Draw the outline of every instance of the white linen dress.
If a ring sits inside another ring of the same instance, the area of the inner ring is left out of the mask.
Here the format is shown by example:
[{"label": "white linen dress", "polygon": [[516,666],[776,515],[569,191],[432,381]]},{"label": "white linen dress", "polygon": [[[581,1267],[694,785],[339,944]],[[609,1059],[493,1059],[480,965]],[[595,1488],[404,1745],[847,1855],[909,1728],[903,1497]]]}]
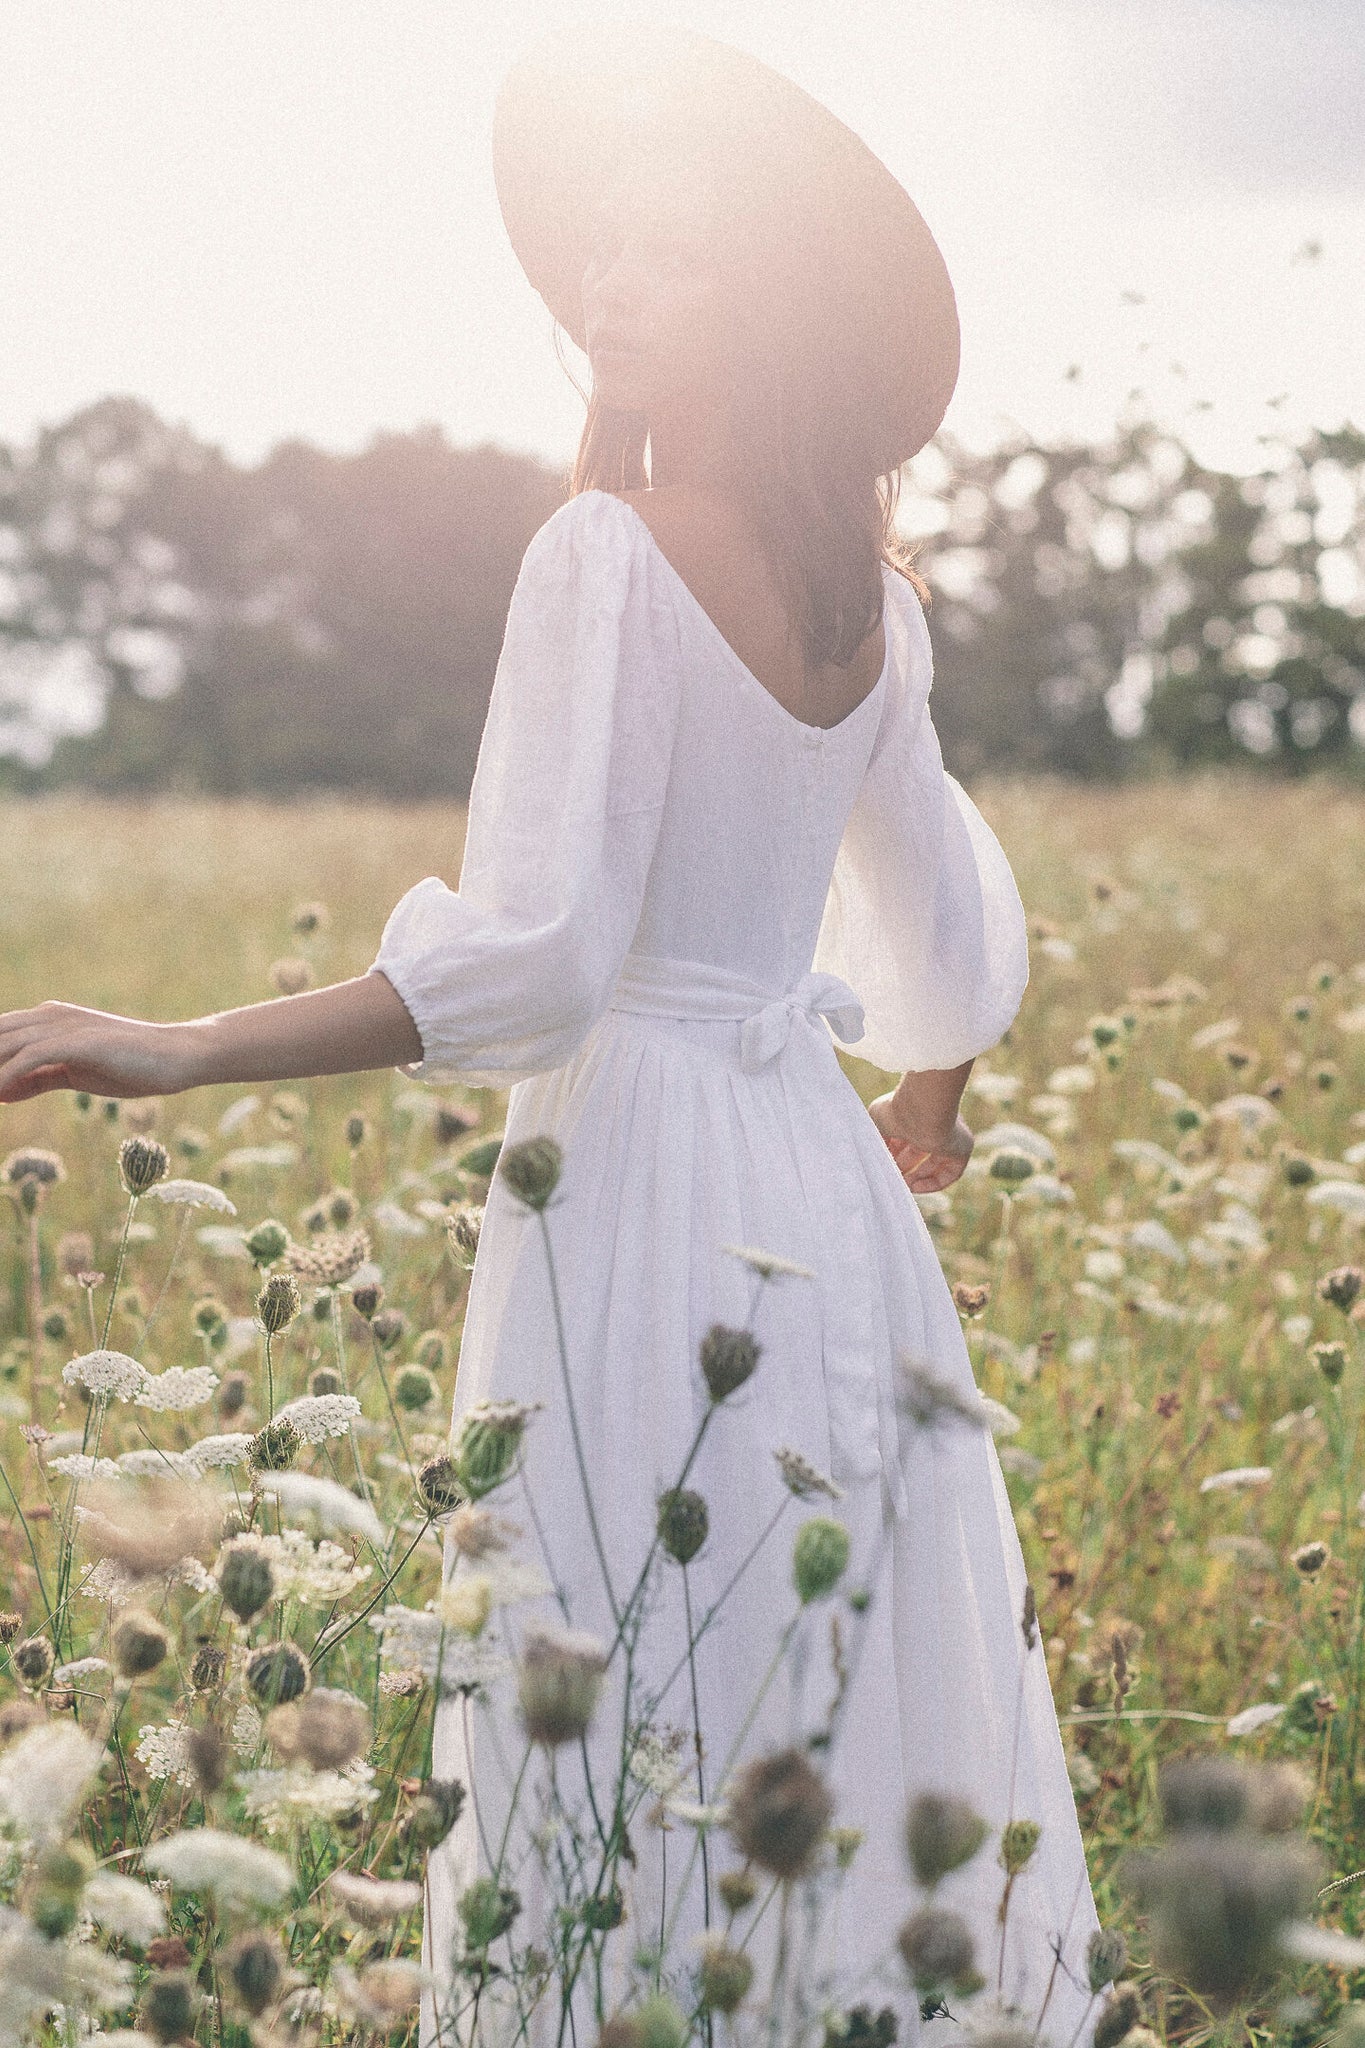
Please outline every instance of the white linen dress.
[{"label": "white linen dress", "polygon": [[[798,1740],[825,1721],[834,1689],[829,1622],[838,1613],[848,1680],[835,1740],[811,1754],[836,1796],[835,1823],[863,1830],[819,1952],[830,2005],[892,2005],[903,2042],[966,2035],[960,2019],[923,2022],[894,1934],[917,1903],[902,1831],[908,1798],[921,1789],[963,1794],[992,1826],[985,1845],[936,1895],[969,1918],[989,1993],[998,1984],[999,1827],[1012,1816],[1041,1822],[1039,1847],[1012,1888],[1000,1992],[1035,2017],[1057,2048],[1090,2031],[1085,1944],[1098,1923],[1041,1643],[1024,1647],[1025,1567],[992,1436],[970,1422],[916,1420],[896,1395],[907,1360],[978,1401],[960,1321],[924,1218],[837,1057],[831,1030],[886,1072],[950,1068],[996,1044],[1016,1013],[1029,975],[1025,919],[1009,863],[977,808],[943,766],[929,707],[932,650],[912,585],[884,568],[886,660],[872,693],[831,729],[800,722],[746,668],[626,501],[592,489],[562,505],[533,536],[517,578],[471,792],[459,893],[429,876],[398,902],[374,962],[410,1008],[424,1047],[417,1077],[509,1090],[505,1144],[551,1133],[563,1148],[562,1179],[546,1213],[577,1416],[603,1547],[620,1595],[631,1587],[655,1531],[657,1494],[675,1484],[709,1399],[698,1352],[710,1325],[749,1326],[762,1348],[754,1376],[715,1413],[686,1481],[707,1499],[711,1530],[686,1572],[694,1626],[756,1543],[760,1547],[696,1649],[703,1773],[689,1751],[680,1797],[717,1803],[724,1766]],[[526,1430],[521,1473],[487,1500],[528,1532],[527,1555],[569,1595],[572,1625],[609,1644],[613,1633],[572,1442],[540,1221],[494,1178],[471,1279],[454,1400],[454,1423],[483,1396],[544,1403]],[[438,1711],[434,1775],[463,1779],[473,1796],[429,1871],[426,1959],[443,1985],[463,1932],[455,1902],[502,1840],[509,1784],[525,1751],[511,1683],[496,1682],[488,1706],[451,1699]],[[627,1918],[608,1941],[610,1997],[625,1996],[631,1948],[659,1930],[662,1882],[681,1937],[697,1936],[708,1912],[694,1824],[650,1825],[649,1797],[631,1829],[636,1866],[622,1866]],[[844,1521],[853,1551],[838,1592],[800,1611],[797,1679],[784,1667],[745,1731],[757,1687],[793,1614],[792,1539],[812,1511]],[[665,1559],[637,1661],[657,1686],[683,1660],[656,1720],[691,1730],[683,1568]],[[527,1829],[514,1827],[501,1873],[523,1904],[510,1940],[545,1944],[544,1901]],[[561,2036],[558,1999],[547,2000],[521,2039],[596,2042],[586,1984]],[[610,1775],[621,1737],[618,1654],[587,1746]],[[773,1454],[793,1446],[844,1492],[792,1500]],[[498,1612],[489,1629],[511,1650],[527,1619],[563,1622],[562,1606],[548,1595]],[[707,1833],[710,1925],[723,1923],[715,1878],[743,1861],[724,1831]],[[763,1280],[727,1246],[758,1247],[810,1270]],[[517,2037],[495,1987],[480,1999],[481,2042]],[[779,1916],[776,1901],[748,1941],[760,1994]],[[581,1799],[578,1745],[555,1752],[561,1795]],[[873,1595],[860,1615],[843,1596],[857,1586]]]}]

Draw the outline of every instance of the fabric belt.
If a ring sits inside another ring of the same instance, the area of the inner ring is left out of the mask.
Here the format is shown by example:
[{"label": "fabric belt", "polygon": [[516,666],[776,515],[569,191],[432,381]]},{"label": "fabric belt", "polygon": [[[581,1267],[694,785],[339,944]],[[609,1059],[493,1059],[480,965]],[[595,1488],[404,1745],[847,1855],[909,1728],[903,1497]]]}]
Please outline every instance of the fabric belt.
[{"label": "fabric belt", "polygon": [[755,1072],[779,1056],[790,1041],[794,1023],[827,1046],[831,1039],[819,1020],[824,1019],[843,1043],[855,1042],[865,1034],[864,1006],[848,983],[832,973],[808,971],[788,991],[777,993],[738,973],[709,963],[628,952],[609,1003],[611,1009],[683,1019],[741,1021],[741,1065],[745,1072]]}]

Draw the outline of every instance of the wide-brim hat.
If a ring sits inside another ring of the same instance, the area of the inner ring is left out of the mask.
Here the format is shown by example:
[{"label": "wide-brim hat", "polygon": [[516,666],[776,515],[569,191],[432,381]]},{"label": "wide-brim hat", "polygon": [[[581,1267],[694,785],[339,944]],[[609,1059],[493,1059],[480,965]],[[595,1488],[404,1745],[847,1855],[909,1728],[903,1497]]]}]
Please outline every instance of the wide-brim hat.
[{"label": "wide-brim hat", "polygon": [[[492,134],[493,169],[500,208],[514,252],[548,309],[581,349],[586,341],[581,287],[597,205],[641,141],[663,147],[682,178],[700,170],[724,198],[723,218],[745,224],[748,251],[775,251],[804,293],[803,316],[815,322],[817,349],[866,428],[868,457],[877,474],[897,467],[924,447],[942,421],[959,372],[960,334],[954,291],[941,253],[915,202],[869,146],[822,103],[749,52],[688,29],[599,17],[545,34],[522,53],[504,77],[496,101]],[[773,320],[773,349],[781,353],[781,310]]]}]

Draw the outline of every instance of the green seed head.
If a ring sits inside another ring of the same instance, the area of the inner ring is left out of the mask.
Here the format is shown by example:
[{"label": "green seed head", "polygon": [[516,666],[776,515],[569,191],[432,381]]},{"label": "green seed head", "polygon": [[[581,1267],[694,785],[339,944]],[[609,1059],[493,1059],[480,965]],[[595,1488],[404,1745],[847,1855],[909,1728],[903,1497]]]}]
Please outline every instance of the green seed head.
[{"label": "green seed head", "polygon": [[761,1347],[747,1330],[730,1328],[714,1323],[702,1339],[700,1357],[702,1372],[713,1400],[719,1402],[743,1385],[755,1370]]},{"label": "green seed head", "polygon": [[292,1642],[279,1641],[260,1647],[251,1654],[246,1665],[247,1684],[257,1700],[271,1707],[299,1698],[308,1688],[311,1676],[308,1661],[303,1652]]},{"label": "green seed head", "polygon": [[115,1668],[124,1679],[131,1680],[145,1676],[159,1668],[168,1653],[169,1641],[165,1627],[150,1614],[135,1610],[122,1615],[113,1628],[111,1640]]},{"label": "green seed head", "polygon": [[283,1224],[271,1217],[259,1222],[245,1238],[246,1249],[253,1263],[259,1267],[269,1266],[282,1257],[290,1241],[288,1232]]},{"label": "green seed head", "polygon": [[399,1407],[408,1412],[417,1412],[427,1407],[437,1398],[438,1390],[435,1380],[421,1365],[409,1364],[399,1371],[393,1382],[394,1399]]},{"label": "green seed head", "polygon": [[562,1168],[562,1151],[557,1141],[548,1135],[524,1141],[502,1151],[498,1160],[498,1171],[511,1192],[532,1210],[544,1210],[558,1183]]},{"label": "green seed head", "polygon": [[272,1273],[263,1284],[257,1299],[257,1310],[261,1322],[268,1335],[278,1335],[287,1330],[300,1312],[301,1300],[298,1284],[291,1272]]},{"label": "green seed head", "polygon": [[156,1140],[134,1135],[124,1139],[120,1145],[118,1159],[120,1173],[125,1189],[131,1197],[140,1197],[165,1176],[169,1169],[169,1156],[165,1146]]},{"label": "green seed head", "polygon": [[831,1592],[847,1566],[850,1550],[849,1532],[841,1523],[825,1517],[813,1517],[802,1524],[796,1536],[793,1552],[793,1572],[796,1589],[802,1603],[806,1604]]},{"label": "green seed head", "polygon": [[700,1973],[701,2002],[706,2009],[730,2013],[735,2011],[748,1991],[753,1975],[753,1964],[749,1956],[720,1939],[713,1939],[703,1948]]},{"label": "green seed head", "polygon": [[441,1455],[426,1462],[419,1471],[417,1485],[419,1497],[431,1515],[436,1516],[452,1513],[466,1502],[467,1497],[454,1464],[450,1457]]},{"label": "green seed head", "polygon": [[678,1563],[688,1564],[706,1540],[709,1528],[709,1515],[704,1496],[690,1489],[676,1488],[664,1492],[659,1498],[657,1508],[657,1533],[664,1551]]},{"label": "green seed head", "polygon": [[975,1856],[987,1834],[987,1823],[965,1799],[952,1795],[925,1792],[912,1800],[906,1817],[906,1846],[916,1878],[924,1888],[931,1888],[942,1878]]},{"label": "green seed head", "polygon": [[478,1879],[463,1892],[457,1903],[460,1916],[464,1923],[467,1948],[474,1952],[483,1951],[510,1929],[521,1909],[520,1897],[512,1888],[499,1886],[491,1876]]},{"label": "green seed head", "polygon": [[247,1623],[270,1603],[275,1591],[274,1576],[268,1557],[258,1544],[249,1539],[237,1539],[225,1545],[220,1557],[217,1574],[220,1593],[225,1604],[240,1622]]},{"label": "green seed head", "polygon": [[301,1441],[298,1431],[292,1421],[285,1417],[275,1419],[265,1425],[252,1439],[248,1449],[248,1461],[253,1469],[259,1471],[281,1471],[291,1468],[297,1456]]}]

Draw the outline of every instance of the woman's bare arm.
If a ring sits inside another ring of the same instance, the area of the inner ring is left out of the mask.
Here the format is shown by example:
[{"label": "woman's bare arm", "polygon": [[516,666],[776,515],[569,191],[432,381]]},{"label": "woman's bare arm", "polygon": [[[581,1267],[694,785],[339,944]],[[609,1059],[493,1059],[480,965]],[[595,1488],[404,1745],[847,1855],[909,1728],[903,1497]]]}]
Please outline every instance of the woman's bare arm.
[{"label": "woman's bare arm", "polygon": [[974,1144],[972,1133],[959,1114],[959,1106],[975,1060],[969,1060],[954,1069],[904,1073],[895,1089],[869,1103],[869,1111],[912,1193],[942,1191],[960,1177],[971,1156]]},{"label": "woman's bare arm", "polygon": [[117,1097],[169,1094],[216,1082],[276,1081],[373,1070],[422,1060],[423,1048],[413,1018],[385,975],[373,972],[345,982],[180,1023],[157,1024],[54,1001],[0,1016],[0,1103],[15,1103],[51,1089],[68,1088]]}]

